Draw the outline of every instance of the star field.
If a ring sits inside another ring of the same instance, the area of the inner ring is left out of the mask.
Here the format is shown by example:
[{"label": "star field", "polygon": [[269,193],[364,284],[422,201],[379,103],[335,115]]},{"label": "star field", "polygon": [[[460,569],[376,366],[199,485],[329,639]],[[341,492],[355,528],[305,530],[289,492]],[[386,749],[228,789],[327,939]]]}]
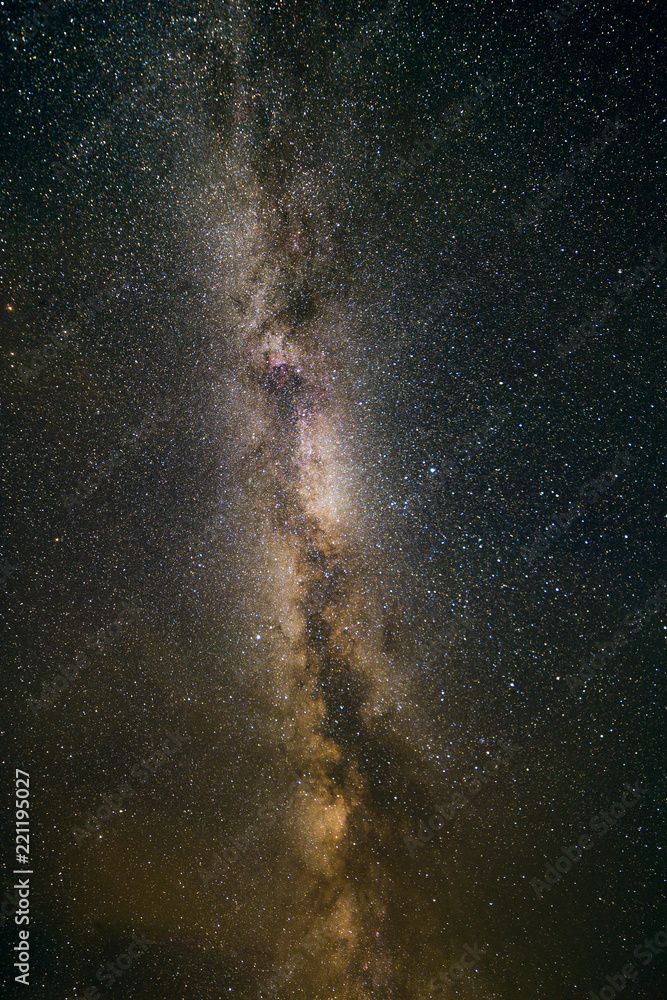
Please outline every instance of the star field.
[{"label": "star field", "polygon": [[[350,1000],[663,998],[667,976],[664,894],[665,388],[664,58],[660,7],[604,5],[308,5],[298,2],[4,4],[0,33],[3,150],[0,154],[0,309],[3,453],[0,588],[4,633],[3,756],[5,886],[0,888],[0,963],[6,995],[64,998]],[[30,774],[29,984],[13,969],[20,930],[14,855],[15,768]]]}]

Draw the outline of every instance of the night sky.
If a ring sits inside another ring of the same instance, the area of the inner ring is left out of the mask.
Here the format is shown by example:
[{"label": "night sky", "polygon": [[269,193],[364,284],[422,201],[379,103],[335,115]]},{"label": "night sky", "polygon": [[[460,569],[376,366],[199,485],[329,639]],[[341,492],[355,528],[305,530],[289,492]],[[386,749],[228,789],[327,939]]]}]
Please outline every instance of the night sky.
[{"label": "night sky", "polygon": [[[52,1000],[440,1000],[663,1000],[667,995],[665,655],[667,616],[665,412],[667,278],[665,12],[660,2],[530,4],[151,2],[0,3],[0,296],[2,447],[0,577],[2,624],[0,971],[4,995]],[[14,966],[20,942],[30,973]],[[27,772],[28,806],[15,781]]]}]

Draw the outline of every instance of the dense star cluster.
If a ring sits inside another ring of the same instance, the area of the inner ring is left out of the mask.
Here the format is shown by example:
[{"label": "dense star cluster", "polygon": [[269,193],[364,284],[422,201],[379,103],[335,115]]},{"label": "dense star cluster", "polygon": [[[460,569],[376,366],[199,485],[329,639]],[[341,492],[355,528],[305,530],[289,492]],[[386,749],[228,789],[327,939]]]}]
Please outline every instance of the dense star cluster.
[{"label": "dense star cluster", "polygon": [[2,885],[0,889],[0,968],[6,997],[162,1000],[563,1000],[664,1000],[667,971],[664,894],[665,458],[666,294],[664,60],[660,7],[603,5],[346,4],[220,0],[133,5],[119,0],[4,5],[0,28],[3,146],[0,156],[0,310],[3,456],[0,591],[4,629]]}]

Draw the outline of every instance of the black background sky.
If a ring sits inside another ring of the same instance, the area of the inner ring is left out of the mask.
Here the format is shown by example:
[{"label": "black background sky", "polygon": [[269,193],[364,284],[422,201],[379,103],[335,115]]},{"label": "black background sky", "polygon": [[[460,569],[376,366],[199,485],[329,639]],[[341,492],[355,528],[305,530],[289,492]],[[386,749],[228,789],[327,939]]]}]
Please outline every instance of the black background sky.
[{"label": "black background sky", "polygon": [[[644,966],[631,952],[664,926],[664,672],[667,619],[661,606],[573,697],[565,679],[658,591],[665,568],[665,259],[621,295],[614,284],[641,269],[665,240],[665,13],[660,3],[579,3],[553,28],[540,4],[367,5],[87,3],[0,7],[0,306],[2,369],[3,891],[13,886],[14,768],[29,770],[31,787],[30,986],[12,982],[18,928],[10,918],[0,928],[0,963],[8,996],[81,997],[137,931],[156,943],[107,992],[128,998],[253,998],[346,885],[355,885],[364,926],[343,973],[326,951],[278,988],[278,997],[421,997],[442,995],[427,982],[476,941],[488,949],[476,972],[445,995],[479,998],[586,998],[633,960],[640,974],[624,988],[629,1000],[659,1000],[667,994],[667,953]],[[281,236],[260,260],[248,239],[247,266],[279,271],[293,330],[329,321],[334,394],[343,421],[369,554],[354,571],[356,592],[376,592],[384,650],[396,666],[392,698],[405,701],[357,740],[342,727],[335,737],[366,780],[337,879],[310,878],[298,857],[309,836],[284,807],[208,892],[199,873],[292,779],[285,719],[272,712],[261,668],[277,648],[250,557],[263,535],[239,496],[269,497],[268,464],[247,462],[238,412],[227,405],[242,362],[237,333],[249,313],[244,289],[228,296],[234,262],[226,234],[242,239],[258,188]],[[503,739],[518,753],[451,823],[411,857],[404,843]],[[640,783],[646,795],[540,900],[529,884],[621,794],[624,782]],[[94,836],[77,845],[70,830],[164,741],[168,729],[188,739]],[[30,703],[82,652],[89,661],[50,707],[34,715]],[[576,350],[557,349],[609,296],[615,309]],[[534,222],[521,221],[534,197],[566,168],[572,176]],[[580,491],[609,470],[620,452],[633,459],[595,499],[583,501]],[[617,119],[617,134],[586,163],[572,160]],[[561,514],[570,522],[530,560],[527,554]],[[414,152],[440,128],[434,151]],[[471,105],[480,78],[494,82]]]}]

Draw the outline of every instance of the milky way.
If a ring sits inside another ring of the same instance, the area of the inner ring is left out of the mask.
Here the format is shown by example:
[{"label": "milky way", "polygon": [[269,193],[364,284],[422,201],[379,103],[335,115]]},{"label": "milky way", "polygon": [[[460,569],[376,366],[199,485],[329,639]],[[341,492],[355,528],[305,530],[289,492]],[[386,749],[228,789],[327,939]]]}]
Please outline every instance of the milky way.
[{"label": "milky way", "polygon": [[[487,10],[481,5],[310,6],[296,2],[133,5],[73,1],[8,18],[1,43],[5,148],[0,178],[3,500],[0,582],[7,623],[4,788],[13,788],[15,766],[30,773],[30,989],[48,1000],[126,996],[144,1000],[370,1000],[610,998],[622,977],[641,1000],[662,997],[662,705],[664,538],[664,123],[661,117],[659,27],[650,7],[627,16],[612,6]],[[8,995],[27,995],[10,970],[19,902],[9,868],[0,903],[0,954]],[[657,948],[650,963],[631,951],[645,937]]]},{"label": "milky way", "polygon": [[[257,181],[248,177],[230,202],[221,192],[206,207],[213,223],[204,265],[218,294],[210,306],[210,326],[222,347],[220,380],[215,383],[212,405],[226,417],[225,463],[233,467],[238,520],[254,526],[252,548],[237,555],[245,581],[244,610],[269,637],[255,666],[289,767],[303,777],[287,806],[284,822],[300,874],[283,905],[298,907],[293,933],[276,942],[277,961],[292,971],[276,977],[307,989],[332,988],[347,996],[389,995],[407,974],[407,957],[392,939],[385,896],[389,872],[367,843],[390,836],[388,790],[380,786],[379,773],[391,767],[390,733],[407,757],[406,730],[399,724],[406,683],[397,670],[386,620],[382,562],[373,551],[378,542],[377,525],[364,519],[364,498],[357,474],[365,443],[349,416],[368,388],[354,379],[354,359],[365,345],[342,315],[346,304],[334,293],[326,296],[332,248],[314,177],[295,172],[295,180],[274,196],[267,196]],[[307,962],[299,938],[309,931],[326,935]],[[260,988],[269,996],[272,977]],[[411,726],[419,725],[413,705]]]}]

